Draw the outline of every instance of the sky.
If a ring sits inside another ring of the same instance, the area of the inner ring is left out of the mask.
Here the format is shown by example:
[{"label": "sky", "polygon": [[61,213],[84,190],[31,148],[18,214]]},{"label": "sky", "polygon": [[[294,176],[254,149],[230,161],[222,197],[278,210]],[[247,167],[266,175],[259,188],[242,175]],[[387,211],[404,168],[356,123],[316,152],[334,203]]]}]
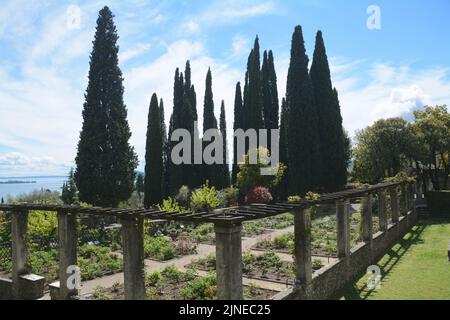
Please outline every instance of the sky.
[{"label": "sky", "polygon": [[172,110],[173,78],[176,66],[183,69],[187,59],[191,61],[193,83],[196,87],[200,126],[206,72],[211,66],[216,117],[222,100],[226,102],[228,133],[232,134],[235,82],[244,80],[246,62],[255,37],[259,35],[261,50],[273,50],[280,97],[284,97],[292,33],[296,25],[302,25],[308,56],[312,59],[316,31],[322,30],[331,67],[333,84],[339,92],[344,126],[350,135],[382,118],[400,116],[411,120],[412,111],[425,105],[450,104],[450,0],[421,1],[417,0],[349,0],[345,1],[323,0],[209,0],[163,0],[59,1],[1,0],[0,19],[0,176],[65,175],[73,167],[82,121],[81,114],[87,82],[90,55],[98,11],[106,4],[113,11],[120,39],[120,67],[124,75],[125,99],[132,136],[131,141],[140,159],[139,170],[143,170],[148,109],[151,96],[154,92],[165,101],[166,122]]}]

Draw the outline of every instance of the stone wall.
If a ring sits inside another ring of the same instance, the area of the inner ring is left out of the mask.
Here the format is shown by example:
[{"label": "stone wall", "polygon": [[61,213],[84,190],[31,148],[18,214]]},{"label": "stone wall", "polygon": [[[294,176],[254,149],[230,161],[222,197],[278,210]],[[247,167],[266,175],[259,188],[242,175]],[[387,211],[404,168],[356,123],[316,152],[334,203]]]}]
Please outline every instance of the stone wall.
[{"label": "stone wall", "polygon": [[366,271],[367,267],[378,262],[378,261],[386,252],[390,248],[402,238],[417,222],[417,212],[413,211],[400,218],[398,223],[390,224],[386,232],[379,232],[373,236],[372,245],[370,242],[362,243],[351,249],[350,255],[324,267],[313,274],[313,278],[310,284],[301,286],[297,289],[293,288],[287,290],[276,295],[273,299],[278,300],[294,300],[298,299],[305,300],[309,299],[320,300],[333,298],[345,286],[348,281],[354,281]]}]

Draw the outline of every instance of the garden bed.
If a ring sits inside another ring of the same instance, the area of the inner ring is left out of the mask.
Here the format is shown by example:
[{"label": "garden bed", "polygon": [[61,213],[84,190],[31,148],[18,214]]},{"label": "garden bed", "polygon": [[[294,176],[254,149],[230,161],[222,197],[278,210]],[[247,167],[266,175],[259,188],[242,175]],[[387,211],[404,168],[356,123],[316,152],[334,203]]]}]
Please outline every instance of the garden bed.
[{"label": "garden bed", "polygon": [[[110,248],[106,247],[98,247],[94,245],[84,245],[79,248],[77,263],[80,268],[81,276],[82,281],[90,280],[112,274],[117,273],[122,271],[122,259],[115,254],[111,252]],[[27,263],[28,268],[30,272],[45,277],[46,283],[50,283],[54,281],[58,278],[58,272],[59,268],[58,261],[58,252],[55,248],[50,250],[44,251],[30,250]],[[6,273],[10,273],[12,269],[11,261],[7,261],[0,264],[0,270],[2,270]]]},{"label": "garden bed", "polygon": [[[323,217],[317,218],[312,221],[311,239],[312,255],[324,257],[337,257],[337,220],[335,215],[329,215]],[[294,232],[290,232],[284,235],[278,236],[272,239],[270,238],[262,239],[251,249],[263,251],[268,250],[273,250],[277,252],[292,254],[294,249]],[[361,214],[357,212],[352,215],[350,225],[350,241],[351,247],[354,247],[359,241]],[[373,232],[374,234],[379,231],[379,220],[377,216],[373,216]]]},{"label": "garden bed", "polygon": [[[152,300],[212,300],[217,299],[217,286],[216,275],[213,271],[205,276],[199,276],[195,271],[191,270],[184,272],[179,270],[173,266],[169,266],[160,272],[158,271],[147,274],[145,282],[147,299]],[[123,284],[116,283],[110,288],[97,287],[93,294],[84,295],[81,299],[90,300],[124,300],[124,288]],[[244,286],[244,298],[248,300],[260,300],[269,299],[278,292],[261,288],[254,285]]]},{"label": "garden bed", "polygon": [[[292,284],[295,277],[294,268],[294,263],[292,262],[282,261],[278,255],[277,255],[272,251],[258,255],[248,252],[243,254],[242,260],[243,262],[243,275],[248,278],[285,284]],[[195,260],[190,264],[185,267],[206,271],[215,271],[216,267],[216,259],[214,254],[211,254],[206,257]],[[320,260],[314,260],[314,265],[313,263],[314,271],[320,269],[323,265]]]},{"label": "garden bed", "polygon": [[153,260],[162,262],[166,262],[175,258],[186,255],[195,254],[197,251],[197,244],[191,241],[189,237],[184,236],[180,236],[175,240],[165,236],[160,237],[145,237],[144,242],[144,254],[145,258]]}]

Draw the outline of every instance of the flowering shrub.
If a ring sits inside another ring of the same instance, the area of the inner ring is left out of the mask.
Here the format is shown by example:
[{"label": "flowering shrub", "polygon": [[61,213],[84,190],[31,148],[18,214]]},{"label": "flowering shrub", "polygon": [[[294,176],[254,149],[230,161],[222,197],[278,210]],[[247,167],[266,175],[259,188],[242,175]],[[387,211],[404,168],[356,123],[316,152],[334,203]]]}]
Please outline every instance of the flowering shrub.
[{"label": "flowering shrub", "polygon": [[273,198],[268,188],[264,187],[254,187],[250,192],[249,191],[245,197],[245,203],[247,204],[258,203],[265,204],[270,203],[273,199]]},{"label": "flowering shrub", "polygon": [[202,188],[197,189],[192,193],[191,200],[191,207],[194,212],[210,211],[211,210],[219,207],[220,203],[217,190],[214,186],[209,187],[209,183],[210,182],[206,181]]}]

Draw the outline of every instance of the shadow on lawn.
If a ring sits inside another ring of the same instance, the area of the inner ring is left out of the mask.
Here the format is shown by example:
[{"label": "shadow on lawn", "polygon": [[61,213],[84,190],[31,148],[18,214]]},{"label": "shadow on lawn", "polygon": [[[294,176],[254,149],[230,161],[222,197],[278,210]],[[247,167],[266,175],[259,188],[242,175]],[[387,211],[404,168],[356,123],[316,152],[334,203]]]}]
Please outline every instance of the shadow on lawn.
[{"label": "shadow on lawn", "polygon": [[[420,244],[424,242],[420,237],[422,233],[429,224],[428,221],[421,221],[416,225],[402,239],[389,249],[381,259],[377,263],[381,270],[381,281],[389,278],[391,272],[398,263],[402,257],[412,245]],[[361,273],[343,289],[337,297],[337,299],[342,297],[348,300],[366,300],[371,294],[374,291],[369,289],[365,283],[361,288],[354,282],[363,277],[366,273]]]}]

